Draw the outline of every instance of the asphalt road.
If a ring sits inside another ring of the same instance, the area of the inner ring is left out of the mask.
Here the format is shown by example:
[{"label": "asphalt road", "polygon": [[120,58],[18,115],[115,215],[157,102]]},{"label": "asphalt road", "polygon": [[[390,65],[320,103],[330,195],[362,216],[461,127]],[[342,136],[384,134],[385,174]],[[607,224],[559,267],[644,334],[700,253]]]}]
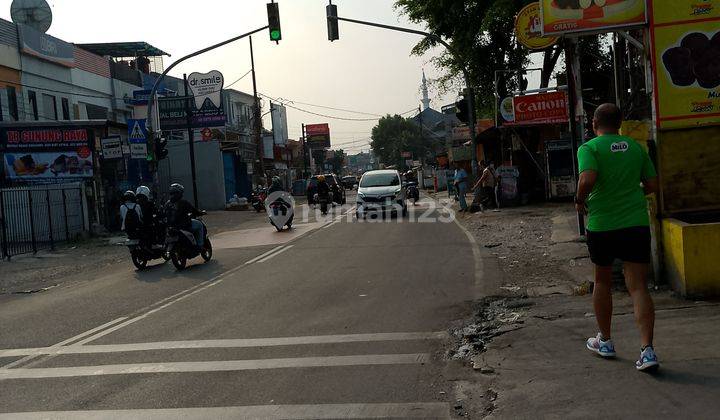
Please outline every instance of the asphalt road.
[{"label": "asphalt road", "polygon": [[5,297],[0,303],[0,418],[345,418],[445,418],[451,415],[454,399],[447,364],[442,358],[449,323],[460,316],[475,289],[476,265],[471,244],[459,225],[436,220],[448,220],[447,212],[428,210],[432,202],[425,199],[409,219],[356,221],[350,204],[338,209],[331,218],[321,220],[311,217],[291,232],[278,233],[259,215],[256,226],[214,236],[215,256],[209,264],[196,262],[184,272],[176,272],[170,263],[137,273],[128,261],[95,280],[37,295]]}]

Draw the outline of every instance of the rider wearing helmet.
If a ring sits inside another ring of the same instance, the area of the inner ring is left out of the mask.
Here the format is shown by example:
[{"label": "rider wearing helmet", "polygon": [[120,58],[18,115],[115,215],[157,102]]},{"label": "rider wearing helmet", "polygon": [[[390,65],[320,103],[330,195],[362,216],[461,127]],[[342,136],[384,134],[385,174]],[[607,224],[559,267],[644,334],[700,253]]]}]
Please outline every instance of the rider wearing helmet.
[{"label": "rider wearing helmet", "polygon": [[201,249],[204,245],[204,238],[205,234],[202,223],[194,218],[204,214],[183,198],[184,192],[184,188],[181,184],[175,183],[170,186],[169,192],[170,196],[170,200],[167,205],[168,221],[169,226],[179,229],[193,232],[197,244]]},{"label": "rider wearing helmet", "polygon": [[157,232],[157,226],[156,222],[158,213],[155,205],[152,199],[152,195],[150,189],[146,186],[139,186],[135,193],[137,200],[137,202],[141,209],[144,217],[142,225],[143,229],[143,237],[146,239],[160,239],[155,237]]},{"label": "rider wearing helmet", "polygon": [[273,192],[284,191],[283,188],[281,180],[278,176],[274,176],[272,179],[272,183],[268,191],[268,194],[272,194]]},{"label": "rider wearing helmet", "polygon": [[[126,232],[130,230],[134,230],[140,227],[139,224],[141,224],[143,219],[143,215],[141,207],[136,202],[136,194],[132,191],[126,191],[123,195],[123,203],[120,207],[120,214],[122,222],[121,229]],[[127,217],[129,213],[131,217]],[[137,226],[130,226],[132,225],[139,225]]]}]

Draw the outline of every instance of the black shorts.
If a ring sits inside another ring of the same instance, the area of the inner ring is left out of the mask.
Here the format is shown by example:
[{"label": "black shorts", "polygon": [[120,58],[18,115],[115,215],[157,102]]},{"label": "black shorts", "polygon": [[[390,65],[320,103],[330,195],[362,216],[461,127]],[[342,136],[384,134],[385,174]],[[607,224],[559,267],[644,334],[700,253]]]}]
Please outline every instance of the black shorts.
[{"label": "black shorts", "polygon": [[611,266],[616,258],[624,262],[648,264],[651,259],[651,237],[650,228],[646,226],[644,227],[634,227],[611,231],[595,232],[587,231],[587,243],[591,259],[594,264],[600,266]]}]

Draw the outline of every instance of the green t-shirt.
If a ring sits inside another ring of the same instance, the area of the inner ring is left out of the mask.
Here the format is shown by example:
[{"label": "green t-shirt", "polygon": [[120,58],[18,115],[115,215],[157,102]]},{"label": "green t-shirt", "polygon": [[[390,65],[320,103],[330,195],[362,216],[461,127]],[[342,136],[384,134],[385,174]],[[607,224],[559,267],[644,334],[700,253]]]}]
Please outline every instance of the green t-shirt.
[{"label": "green t-shirt", "polygon": [[657,176],[654,166],[645,150],[631,138],[618,135],[602,135],[584,144],[578,149],[579,172],[590,170],[598,172],[597,181],[587,201],[589,213],[588,230],[593,232],[608,231],[640,226],[649,226],[648,205],[640,182]]}]

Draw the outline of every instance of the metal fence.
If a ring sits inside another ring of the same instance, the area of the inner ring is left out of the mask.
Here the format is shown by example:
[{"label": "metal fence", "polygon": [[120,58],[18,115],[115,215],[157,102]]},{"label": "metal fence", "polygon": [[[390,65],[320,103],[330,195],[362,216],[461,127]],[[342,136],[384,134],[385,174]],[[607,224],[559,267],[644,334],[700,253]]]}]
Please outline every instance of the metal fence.
[{"label": "metal fence", "polygon": [[26,253],[34,253],[42,249],[53,249],[58,243],[75,239],[83,234],[86,229],[86,220],[87,210],[81,184],[59,184],[25,187],[0,189],[0,247],[3,258]]}]

